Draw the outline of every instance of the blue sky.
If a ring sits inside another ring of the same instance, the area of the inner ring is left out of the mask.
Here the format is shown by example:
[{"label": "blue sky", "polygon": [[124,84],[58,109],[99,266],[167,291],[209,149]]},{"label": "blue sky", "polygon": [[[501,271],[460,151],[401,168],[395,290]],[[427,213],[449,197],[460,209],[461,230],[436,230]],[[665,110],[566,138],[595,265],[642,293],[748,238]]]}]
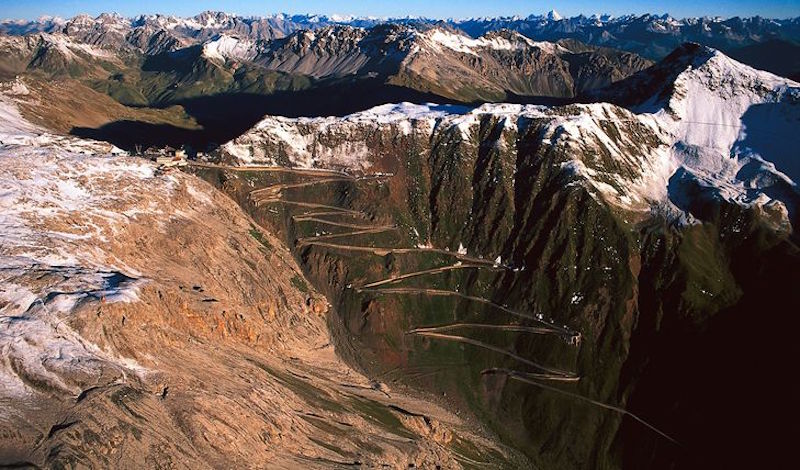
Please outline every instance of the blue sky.
[{"label": "blue sky", "polygon": [[293,13],[350,14],[361,16],[422,16],[438,18],[461,18],[477,16],[524,15],[546,12],[553,8],[566,17],[579,14],[608,13],[618,15],[630,13],[669,13],[676,17],[693,16],[761,16],[779,18],[800,16],[800,0],[663,0],[659,2],[646,2],[631,0],[618,0],[607,2],[600,2],[588,0],[565,0],[549,2],[516,0],[395,0],[301,0],[297,1],[213,0],[183,0],[179,1],[151,0],[123,0],[113,1],[85,0],[0,0],[0,18],[23,18],[30,19],[45,15],[69,17],[81,12],[95,15],[102,12],[115,11],[128,17],[143,13],[162,13],[190,16],[205,10],[219,10],[246,15],[265,15],[282,12]]}]

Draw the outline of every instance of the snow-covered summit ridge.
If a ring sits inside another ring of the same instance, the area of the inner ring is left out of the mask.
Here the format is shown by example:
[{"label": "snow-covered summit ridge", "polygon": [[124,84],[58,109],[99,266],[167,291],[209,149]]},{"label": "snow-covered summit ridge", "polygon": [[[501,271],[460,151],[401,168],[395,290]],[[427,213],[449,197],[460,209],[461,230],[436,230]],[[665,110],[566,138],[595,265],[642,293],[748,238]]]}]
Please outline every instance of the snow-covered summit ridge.
[{"label": "snow-covered summit ridge", "polygon": [[[285,165],[308,168],[325,168],[364,173],[370,172],[377,157],[368,140],[375,130],[388,133],[396,138],[414,138],[418,142],[430,142],[438,135],[451,135],[468,148],[479,147],[478,136],[480,127],[487,119],[501,126],[504,137],[495,144],[501,146],[512,145],[533,121],[545,126],[542,131],[543,144],[563,150],[562,155],[574,162],[563,169],[586,181],[597,195],[623,207],[641,209],[647,206],[648,200],[663,197],[667,190],[652,189],[651,174],[663,175],[669,163],[668,148],[665,142],[651,148],[628,134],[630,126],[639,126],[638,131],[656,138],[660,130],[654,119],[639,119],[627,110],[604,103],[571,106],[567,108],[552,108],[536,105],[502,104],[486,104],[476,107],[402,103],[384,105],[343,117],[301,118],[266,117],[249,132],[223,146],[224,151],[242,164]],[[632,165],[643,174],[629,179],[617,174],[595,157],[604,152],[627,166]],[[631,161],[630,153],[636,155],[635,162]]]},{"label": "snow-covered summit ridge", "polygon": [[[660,64],[662,68],[673,63],[676,73],[669,83],[660,84],[655,94],[634,108],[642,115],[655,115],[670,135],[677,175],[718,193],[718,197],[746,204],[763,201],[765,194],[785,193],[788,186],[795,192],[800,181],[800,160],[796,149],[800,147],[800,86],[797,82],[746,66],[711,48],[688,43]],[[678,193],[686,188],[676,177],[670,186],[676,199],[685,200],[685,195]],[[785,204],[793,205],[792,201],[782,197]]]},{"label": "snow-covered summit ridge", "polygon": [[436,47],[443,47],[466,54],[475,55],[482,49],[505,51],[521,50],[531,48],[537,48],[550,53],[563,52],[563,48],[555,43],[534,41],[519,33],[507,31],[499,32],[490,32],[476,39],[470,37],[464,34],[449,31],[439,28],[435,28],[421,34],[427,43]]},{"label": "snow-covered summit ridge", "polygon": [[221,34],[213,39],[203,44],[203,56],[210,59],[225,61],[230,59],[237,60],[251,61],[257,56],[258,52],[255,42],[247,39],[242,39],[226,34]]},{"label": "snow-covered summit ridge", "polygon": [[[266,117],[249,132],[222,147],[240,163],[263,163],[369,172],[376,157],[360,129],[377,127],[399,135],[418,135],[428,142],[434,133],[455,130],[466,145],[475,145],[480,122],[487,118],[503,121],[505,128],[522,136],[526,122],[547,120],[544,142],[573,157],[562,168],[583,179],[602,198],[627,209],[649,211],[654,207],[675,206],[691,220],[684,202],[692,188],[685,186],[687,175],[720,198],[743,204],[793,204],[785,190],[796,193],[800,174],[800,159],[796,158],[800,125],[800,84],[745,66],[712,49],[688,45],[680,61],[658,65],[671,68],[666,81],[642,88],[654,92],[629,108],[603,103],[552,108],[532,105],[488,104],[475,108],[403,103],[384,105],[340,118],[298,118]],[[284,148],[287,161],[279,161],[273,151]],[[643,77],[634,77],[633,84],[654,78],[643,72]]]}]

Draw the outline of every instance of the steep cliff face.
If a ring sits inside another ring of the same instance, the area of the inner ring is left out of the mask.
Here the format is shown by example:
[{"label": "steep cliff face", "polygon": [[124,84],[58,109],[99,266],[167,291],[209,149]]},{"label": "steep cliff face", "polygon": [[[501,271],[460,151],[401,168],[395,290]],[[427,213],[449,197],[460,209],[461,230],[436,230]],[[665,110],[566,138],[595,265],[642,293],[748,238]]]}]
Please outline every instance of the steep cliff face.
[{"label": "steep cliff face", "polygon": [[[591,107],[560,111],[563,115],[536,108],[511,107],[478,113],[436,118],[425,115],[415,122],[387,120],[377,127],[357,119],[325,126],[294,122],[295,137],[308,128],[315,150],[304,155],[282,141],[234,142],[225,148],[234,154],[247,144],[281,158],[274,163],[313,165],[316,157],[327,166],[354,166],[367,174],[391,174],[377,187],[366,182],[284,193],[285,200],[345,207],[366,214],[367,225],[396,226],[394,231],[343,237],[347,230],[312,221],[301,222],[305,208],[275,202],[250,207],[257,218],[287,234],[311,279],[332,299],[341,315],[340,336],[352,338],[353,358],[368,371],[445,395],[445,401],[476,414],[539,465],[612,465],[611,446],[621,420],[617,416],[535,387],[539,381],[595,400],[622,405],[631,384],[620,379],[637,314],[638,239],[632,224],[648,201],[631,199],[639,165],[598,154],[596,159],[576,149],[593,141],[570,138],[569,128],[593,130],[597,138],[608,136],[585,116]],[[608,175],[630,175],[619,192],[603,179]],[[652,129],[640,127],[642,141],[660,142]],[[226,185],[240,190],[240,200],[247,204],[248,183]],[[343,216],[327,215],[325,221],[356,224]],[[618,111],[598,105],[593,111],[604,115]],[[345,161],[327,157],[329,152],[354,159]],[[272,130],[258,135],[280,136]]]},{"label": "steep cliff face", "polygon": [[[754,386],[736,387],[735,364],[778,363],[786,345],[747,334],[755,305],[767,305],[762,320],[779,321],[778,302],[799,300],[789,286],[798,279],[794,180],[779,167],[792,156],[786,144],[770,153],[752,142],[765,131],[748,120],[748,113],[770,103],[789,110],[773,116],[778,130],[794,121],[795,83],[747,69],[717,53],[703,50],[668,80],[671,92],[654,94],[647,107],[624,108],[604,103],[553,108],[493,104],[475,109],[436,106],[392,105],[339,119],[265,119],[250,132],[223,147],[223,160],[240,165],[266,164],[294,168],[288,175],[266,178],[246,166],[237,171],[216,169],[205,175],[235,197],[258,220],[284,235],[313,283],[333,301],[338,315],[332,326],[351,360],[370,373],[437,393],[446,402],[475,414],[538,465],[576,467],[664,467],[709,464],[731,443],[743,444],[742,430],[765,423],[763,415],[743,410],[742,426],[725,426],[724,410],[751,399],[768,400],[768,392]],[[757,439],[742,460],[761,459],[771,443]],[[746,177],[748,165],[758,165],[758,185]],[[781,294],[763,299],[763,289],[772,283]],[[699,187],[694,191],[681,184],[691,176]],[[740,341],[754,341],[745,353],[735,345]],[[746,126],[753,133],[731,132],[730,126]],[[697,115],[714,103],[712,116]]]}]

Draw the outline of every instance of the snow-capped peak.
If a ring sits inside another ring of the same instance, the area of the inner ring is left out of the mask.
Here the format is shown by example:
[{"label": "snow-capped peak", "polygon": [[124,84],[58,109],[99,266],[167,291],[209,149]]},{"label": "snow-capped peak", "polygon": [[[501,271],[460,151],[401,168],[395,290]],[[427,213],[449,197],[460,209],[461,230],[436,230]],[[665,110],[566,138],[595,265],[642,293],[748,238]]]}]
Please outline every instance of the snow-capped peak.
[{"label": "snow-capped peak", "polygon": [[466,35],[439,28],[435,28],[420,35],[428,40],[427,42],[437,48],[443,47],[461,53],[475,55],[482,49],[501,50],[515,50],[529,48],[538,48],[551,53],[556,52],[562,48],[554,43],[533,41],[521,34],[509,31],[491,32],[479,38],[474,39]]},{"label": "snow-capped peak", "polygon": [[[757,70],[736,61],[714,49],[687,43],[651,70],[642,73],[647,79],[632,82],[634,86],[641,85],[654,91],[654,95],[637,108],[641,116],[654,116],[670,136],[676,167],[673,177],[679,174],[681,182],[670,181],[670,198],[674,201],[687,200],[686,190],[693,191],[694,185],[705,186],[722,198],[744,204],[770,202],[766,194],[784,194],[774,188],[796,187],[800,180],[800,161],[795,157],[800,141],[797,131],[800,126],[800,83]],[[646,81],[663,81],[655,87]]]},{"label": "snow-capped peak", "polygon": [[220,34],[214,39],[208,42],[203,45],[203,56],[209,59],[223,61],[231,59],[249,61],[253,60],[257,54],[256,44],[250,40],[245,40],[225,34]]},{"label": "snow-capped peak", "polygon": [[563,19],[562,15],[560,15],[554,8],[547,13],[546,17],[548,20],[555,21],[559,21]]}]

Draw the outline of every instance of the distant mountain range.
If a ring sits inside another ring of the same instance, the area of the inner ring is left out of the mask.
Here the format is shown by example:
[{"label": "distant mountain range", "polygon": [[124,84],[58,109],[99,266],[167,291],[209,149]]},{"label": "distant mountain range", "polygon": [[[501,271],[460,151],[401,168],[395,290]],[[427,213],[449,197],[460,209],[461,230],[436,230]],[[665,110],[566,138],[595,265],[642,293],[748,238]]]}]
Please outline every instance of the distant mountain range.
[{"label": "distant mountain range", "polygon": [[[644,69],[687,40],[712,46],[751,66],[787,77],[800,77],[800,18],[786,20],[697,18],[677,20],[667,16],[603,16],[563,18],[555,12],[540,16],[437,21],[417,18],[389,19],[285,15],[256,18],[207,11],[189,19],[155,14],[130,18],[108,13],[94,17],[82,14],[71,19],[45,18],[35,21],[0,21],[0,80],[24,75],[46,87],[73,83],[71,97],[79,97],[85,112],[75,113],[76,104],[64,105],[62,113],[33,113],[51,118],[58,116],[59,122],[39,122],[65,132],[140,113],[136,110],[182,106],[188,116],[181,110],[159,119],[148,115],[147,122],[181,123],[182,131],[156,129],[146,133],[158,144],[191,142],[202,147],[236,137],[266,114],[290,116],[344,115],[384,103],[401,101],[476,104],[487,102],[560,104],[618,81]],[[68,96],[52,89],[50,104],[60,108]],[[119,139],[116,130],[113,136],[92,134],[124,146],[132,144],[127,137]],[[142,135],[139,122],[132,132],[125,127],[122,135]],[[205,133],[183,131],[201,126]]]},{"label": "distant mountain range", "polygon": [[779,58],[760,58],[755,62],[748,62],[748,52],[736,50],[770,41],[781,41],[795,57],[800,56],[800,17],[780,20],[759,17],[726,19],[706,17],[676,19],[668,15],[628,15],[616,17],[609,15],[577,16],[566,19],[553,10],[549,14],[524,17],[475,18],[459,20],[441,20],[422,18],[366,18],[358,17],[281,14],[263,17],[245,17],[219,12],[205,12],[190,18],[159,15],[145,15],[133,18],[125,18],[115,14],[103,14],[95,18],[82,14],[69,20],[58,18],[44,18],[34,21],[7,20],[0,22],[0,33],[19,35],[33,32],[64,33],[83,41],[97,44],[125,40],[150,51],[177,48],[209,39],[220,33],[233,34],[255,41],[284,38],[300,30],[318,29],[336,25],[370,28],[382,24],[442,25],[463,31],[475,39],[489,32],[506,29],[518,32],[535,41],[554,41],[572,39],[588,44],[610,47],[635,53],[652,60],[661,59],[683,42],[695,42],[718,49],[755,66],[784,75],[792,75],[800,70],[783,71],[786,67]]}]

